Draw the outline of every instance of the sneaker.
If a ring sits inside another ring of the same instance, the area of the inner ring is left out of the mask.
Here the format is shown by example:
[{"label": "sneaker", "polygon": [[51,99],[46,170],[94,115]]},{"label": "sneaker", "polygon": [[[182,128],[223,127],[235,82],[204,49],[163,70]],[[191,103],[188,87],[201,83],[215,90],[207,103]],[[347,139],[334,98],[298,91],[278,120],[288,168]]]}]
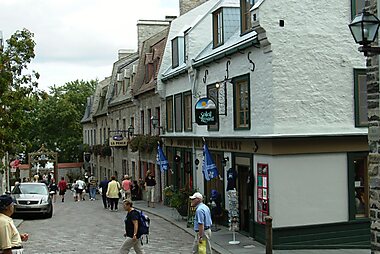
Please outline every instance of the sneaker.
[{"label": "sneaker", "polygon": [[117,210],[119,209],[115,209],[115,212],[119,211]]}]

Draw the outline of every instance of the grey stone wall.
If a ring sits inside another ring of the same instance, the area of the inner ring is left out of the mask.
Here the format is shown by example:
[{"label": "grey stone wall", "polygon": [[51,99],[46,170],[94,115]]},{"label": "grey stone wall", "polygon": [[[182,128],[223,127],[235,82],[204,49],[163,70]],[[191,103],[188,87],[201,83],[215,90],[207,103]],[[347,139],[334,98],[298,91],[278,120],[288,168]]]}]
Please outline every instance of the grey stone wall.
[{"label": "grey stone wall", "polygon": [[167,19],[169,20],[159,20],[155,21],[151,20],[139,20],[137,24],[138,42],[138,50],[140,50],[143,42],[154,35],[163,30],[167,28],[170,24],[171,19]]},{"label": "grey stone wall", "polygon": [[182,15],[186,13],[192,9],[202,4],[209,0],[179,0],[180,15]]},{"label": "grey stone wall", "polygon": [[[373,139],[369,136],[369,142],[370,152],[368,158],[369,192],[370,204],[369,202],[371,223],[371,253],[377,254],[380,253],[380,204],[379,200],[380,196],[380,176],[379,172],[380,154],[379,152],[380,148],[380,140]],[[379,98],[379,65],[378,56],[367,57],[367,93],[368,109],[369,129],[369,133],[379,133],[380,125]],[[366,0],[366,9],[377,16],[377,0]]]}]

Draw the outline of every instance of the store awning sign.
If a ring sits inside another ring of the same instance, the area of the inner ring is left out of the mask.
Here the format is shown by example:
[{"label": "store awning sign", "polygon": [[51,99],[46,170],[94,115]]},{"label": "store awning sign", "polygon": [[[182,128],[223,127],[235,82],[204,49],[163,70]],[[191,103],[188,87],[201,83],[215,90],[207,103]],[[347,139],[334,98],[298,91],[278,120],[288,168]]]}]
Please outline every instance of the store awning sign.
[{"label": "store awning sign", "polygon": [[212,99],[208,98],[202,98],[196,103],[195,108],[195,119],[197,124],[200,125],[212,125],[216,124],[217,115],[217,111],[215,103]]},{"label": "store awning sign", "polygon": [[128,141],[127,137],[119,136],[121,135],[117,135],[115,136],[114,136],[109,140],[110,144],[108,145],[113,146],[126,146],[128,145]]}]

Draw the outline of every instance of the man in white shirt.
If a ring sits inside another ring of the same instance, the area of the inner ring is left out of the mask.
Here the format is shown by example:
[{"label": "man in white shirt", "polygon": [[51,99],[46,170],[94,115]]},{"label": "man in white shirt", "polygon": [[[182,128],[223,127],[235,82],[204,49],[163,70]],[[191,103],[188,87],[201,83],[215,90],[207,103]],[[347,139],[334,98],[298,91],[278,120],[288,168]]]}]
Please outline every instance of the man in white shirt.
[{"label": "man in white shirt", "polygon": [[85,182],[83,180],[79,179],[75,182],[76,186],[76,189],[77,201],[83,200],[83,192],[86,186]]}]

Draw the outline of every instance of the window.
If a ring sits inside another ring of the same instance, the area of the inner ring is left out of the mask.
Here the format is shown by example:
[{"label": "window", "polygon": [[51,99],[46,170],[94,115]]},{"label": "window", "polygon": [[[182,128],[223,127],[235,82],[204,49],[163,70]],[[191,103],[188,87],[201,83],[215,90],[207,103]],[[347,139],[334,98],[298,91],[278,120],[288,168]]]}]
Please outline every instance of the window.
[{"label": "window", "polygon": [[179,66],[178,44],[178,37],[172,40],[172,68],[175,68]]},{"label": "window", "polygon": [[355,111],[355,126],[358,127],[364,127],[368,126],[368,115],[367,94],[367,84],[366,80],[367,78],[365,69],[354,69],[354,85],[355,91],[354,89]]},{"label": "window", "polygon": [[223,13],[221,8],[213,13],[213,44],[214,48],[223,44],[224,43],[223,32]]},{"label": "window", "polygon": [[116,120],[116,131],[120,130],[119,129],[119,120]]},{"label": "window", "polygon": [[233,79],[232,83],[234,84],[234,125],[235,129],[250,129],[250,106],[249,97],[250,99],[249,90],[249,75],[245,75],[240,77]]},{"label": "window", "polygon": [[[155,116],[158,120],[158,126],[161,126],[161,118],[160,111],[160,107],[156,107],[155,110]],[[158,130],[158,134],[161,134],[160,129],[159,127]]]},{"label": "window", "polygon": [[166,98],[166,128],[168,132],[172,132],[173,130],[173,97],[171,96]]},{"label": "window", "polygon": [[365,6],[365,0],[351,0],[351,19],[352,19],[357,15],[362,12]]},{"label": "window", "polygon": [[[218,99],[219,101],[218,94],[218,88],[216,88],[216,84],[212,84],[207,86],[207,97],[213,100],[214,101],[217,108],[217,112],[218,112],[219,106]],[[215,125],[208,125],[207,127],[208,131],[218,131],[219,129],[219,119],[215,119],[217,120]],[[217,116],[215,117],[218,117],[218,113]]]},{"label": "window", "polygon": [[125,118],[121,121],[123,121],[123,131],[126,131],[127,129],[126,123],[126,119]]},{"label": "window", "polygon": [[152,114],[151,109],[148,109],[148,115],[149,129],[148,127],[149,135],[153,134],[152,133],[152,119],[151,121]]},{"label": "window", "polygon": [[184,131],[192,131],[192,96],[191,91],[187,91],[189,92],[185,92],[183,96],[184,96],[184,107],[183,105],[184,111]]},{"label": "window", "polygon": [[251,18],[250,11],[251,8],[254,4],[254,0],[240,0],[240,4],[241,20],[241,33],[243,34],[250,31],[252,28]]},{"label": "window", "polygon": [[352,220],[360,218],[368,218],[368,212],[369,202],[368,204],[369,197],[368,188],[367,159],[368,153],[348,153],[348,162],[349,172],[348,176],[349,184],[348,182],[349,190],[349,205],[350,209],[349,214],[350,219]]},{"label": "window", "polygon": [[175,104],[174,103],[175,117],[175,131],[177,132],[181,132],[182,130],[182,94],[178,94],[174,96]]},{"label": "window", "polygon": [[179,66],[180,64],[184,63],[184,37],[176,37],[171,41],[172,45],[172,67],[173,69]]},{"label": "window", "polygon": [[141,127],[140,125],[141,130],[141,134],[144,134],[144,116],[145,118],[144,114],[144,110],[141,110]]}]

